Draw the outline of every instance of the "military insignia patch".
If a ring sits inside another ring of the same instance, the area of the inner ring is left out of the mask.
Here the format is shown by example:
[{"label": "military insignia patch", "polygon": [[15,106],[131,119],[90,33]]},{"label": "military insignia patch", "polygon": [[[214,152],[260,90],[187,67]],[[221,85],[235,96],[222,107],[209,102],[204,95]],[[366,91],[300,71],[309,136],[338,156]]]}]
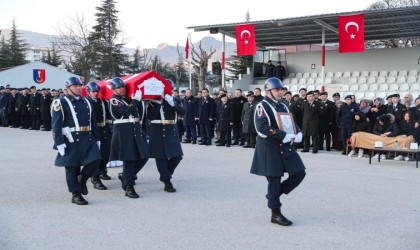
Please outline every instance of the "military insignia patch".
[{"label": "military insignia patch", "polygon": [[115,106],[118,106],[119,103],[117,99],[111,99],[111,104]]},{"label": "military insignia patch", "polygon": [[53,110],[56,111],[56,112],[61,110],[61,104],[59,100],[55,100],[53,103]]},{"label": "military insignia patch", "polygon": [[273,129],[269,129],[270,133],[273,135],[277,134],[275,133],[277,132]]},{"label": "military insignia patch", "polygon": [[256,109],[256,113],[258,117],[263,118],[261,117],[266,117],[266,115],[263,107],[261,106],[263,105],[257,105]]}]

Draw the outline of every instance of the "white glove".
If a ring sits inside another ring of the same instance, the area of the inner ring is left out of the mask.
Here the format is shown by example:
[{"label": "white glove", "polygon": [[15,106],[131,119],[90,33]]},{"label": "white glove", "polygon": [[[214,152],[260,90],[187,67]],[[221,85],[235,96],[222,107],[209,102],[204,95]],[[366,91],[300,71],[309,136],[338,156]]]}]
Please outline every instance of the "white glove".
[{"label": "white glove", "polygon": [[295,135],[293,134],[286,134],[286,135],[283,140],[283,143],[287,143],[291,141],[291,139],[295,138]]},{"label": "white glove", "polygon": [[57,146],[58,151],[61,156],[64,156],[65,154],[66,143],[65,145],[64,143],[62,144]]},{"label": "white glove", "polygon": [[102,141],[97,141],[97,144],[100,150],[101,142]]},{"label": "white glove", "polygon": [[174,103],[173,97],[167,94],[165,96],[165,100],[172,106],[176,105]]},{"label": "white glove", "polygon": [[301,143],[303,138],[303,136],[301,132],[299,132],[295,137],[295,138],[294,142],[299,143]]},{"label": "white glove", "polygon": [[137,90],[135,93],[135,94],[132,95],[132,99],[134,99],[138,101],[141,101],[142,97],[142,92],[141,90]]}]

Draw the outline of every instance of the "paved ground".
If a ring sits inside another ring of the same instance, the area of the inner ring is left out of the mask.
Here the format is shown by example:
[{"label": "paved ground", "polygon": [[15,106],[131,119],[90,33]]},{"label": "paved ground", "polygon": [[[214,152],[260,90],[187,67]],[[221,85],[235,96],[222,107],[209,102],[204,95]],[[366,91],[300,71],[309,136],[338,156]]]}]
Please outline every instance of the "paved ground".
[{"label": "paved ground", "polygon": [[414,162],[376,161],[370,166],[367,159],[350,158],[342,156],[337,152],[305,153],[302,157],[307,167],[307,177],[294,192],[283,198],[283,213],[295,223],[290,227],[283,227],[270,223],[270,211],[266,206],[265,194],[266,182],[264,178],[249,174],[253,150],[236,147],[224,148],[193,145],[183,145],[185,157],[177,170],[173,182],[178,191],[172,194],[164,192],[153,160],[149,161],[140,174],[136,189],[141,196],[140,200],[126,198],[116,177],[120,169],[109,169],[112,180],[104,182],[110,190],[97,191],[89,184],[88,206],[78,206],[70,203],[70,195],[65,184],[64,169],[52,166],[56,152],[51,149],[52,141],[51,133],[4,128],[0,128],[1,173],[0,178],[0,249],[319,249],[420,249],[420,168],[416,170]]}]

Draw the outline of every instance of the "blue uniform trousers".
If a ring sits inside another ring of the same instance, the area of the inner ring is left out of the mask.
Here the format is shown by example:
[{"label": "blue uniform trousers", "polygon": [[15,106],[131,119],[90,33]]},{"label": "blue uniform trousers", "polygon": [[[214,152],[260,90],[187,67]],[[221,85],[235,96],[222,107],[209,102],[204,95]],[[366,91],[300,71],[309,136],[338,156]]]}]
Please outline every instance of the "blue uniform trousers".
[{"label": "blue uniform trousers", "polygon": [[158,171],[160,174],[160,181],[165,182],[165,181],[169,181],[171,179],[174,172],[176,168],[182,159],[182,156],[176,156],[168,159],[156,159],[155,158]]},{"label": "blue uniform trousers", "polygon": [[143,159],[135,161],[124,161],[123,172],[123,176],[125,180],[125,185],[128,186],[133,186],[135,185],[135,181],[137,178],[136,176],[140,170],[141,170],[148,160],[148,157],[147,159]]},{"label": "blue uniform trousers", "polygon": [[69,192],[73,193],[76,192],[81,192],[81,188],[80,183],[78,179],[79,174],[80,175],[85,179],[87,179],[93,176],[93,175],[97,170],[100,160],[96,160],[96,161],[91,162],[82,167],[78,166],[67,166],[65,167],[66,179],[68,187]]},{"label": "blue uniform trousers", "polygon": [[266,197],[268,200],[268,207],[271,209],[280,209],[281,205],[280,200],[280,196],[283,194],[287,194],[289,193],[301,183],[304,178],[306,174],[305,170],[303,170],[291,176],[290,176],[285,180],[281,183],[281,177],[272,177],[268,176],[266,177],[268,182],[268,192]]}]

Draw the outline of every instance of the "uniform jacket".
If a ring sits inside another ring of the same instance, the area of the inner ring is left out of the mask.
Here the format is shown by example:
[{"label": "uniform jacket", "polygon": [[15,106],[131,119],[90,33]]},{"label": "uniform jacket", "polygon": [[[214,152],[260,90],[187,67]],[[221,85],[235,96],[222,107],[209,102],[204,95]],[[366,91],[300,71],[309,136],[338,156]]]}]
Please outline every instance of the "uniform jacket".
[{"label": "uniform jacket", "polygon": [[[143,107],[143,101],[131,100],[131,102],[123,97],[118,95],[114,95],[109,101],[109,108],[111,116],[114,119],[110,151],[110,160],[112,161],[116,160],[127,161],[136,161],[142,159],[149,159],[149,149],[141,123],[143,119],[143,109],[139,109],[139,107]],[[124,119],[130,119],[130,117],[133,119],[139,119],[140,121],[125,122],[123,123],[116,123],[116,121]]]},{"label": "uniform jacket", "polygon": [[353,114],[359,111],[359,107],[354,103],[350,103],[350,105],[348,105],[345,103],[343,103],[343,104],[337,112],[337,116],[336,118],[337,122],[337,126],[340,127],[344,128],[351,129],[352,124],[352,120]]},{"label": "uniform jacket", "polygon": [[[288,112],[284,104],[274,102],[274,101],[267,97],[265,97],[263,101],[257,105],[255,113],[255,124],[258,134],[251,169],[251,173],[254,174],[264,176],[283,176],[284,172],[287,172],[291,175],[305,169],[305,167],[300,157],[293,146],[289,143],[282,143],[286,133],[279,129],[276,120],[276,116],[273,111],[273,107],[276,112]],[[297,131],[300,131],[297,126]]]},{"label": "uniform jacket", "polygon": [[407,109],[403,104],[399,103],[398,102],[396,106],[395,109],[393,105],[389,105],[387,108],[387,113],[393,114],[395,117],[395,121],[398,123],[403,120],[404,113],[408,110]]},{"label": "uniform jacket", "polygon": [[151,101],[148,106],[147,111],[147,115],[150,122],[150,157],[160,159],[168,159],[172,157],[178,156],[182,156],[183,154],[180,142],[178,130],[176,124],[170,124],[154,123],[154,121],[176,121],[178,115],[184,115],[184,109],[177,101],[173,107],[165,100],[162,100],[161,103]]},{"label": "uniform jacket", "polygon": [[109,159],[111,142],[112,135],[111,131],[110,122],[112,119],[109,112],[109,102],[99,99],[94,100],[90,97],[85,98],[91,103],[94,110],[95,110],[96,120],[98,125],[98,129],[100,136],[101,145],[100,149],[102,158],[107,160]]},{"label": "uniform jacket", "polygon": [[69,104],[63,97],[59,99],[54,100],[52,107],[52,128],[54,143],[54,149],[59,145],[64,144],[66,145],[64,157],[58,153],[55,162],[55,166],[70,166],[79,167],[100,159],[101,159],[100,151],[97,143],[100,139],[95,117],[94,110],[89,108],[88,102],[85,98],[81,97],[78,100],[70,95],[66,95],[74,109],[79,126],[83,127],[90,126],[90,131],[82,132],[71,132],[74,142],[70,143],[67,137],[63,135],[62,128],[66,127],[75,128],[75,123]]},{"label": "uniform jacket", "polygon": [[255,108],[257,104],[258,103],[254,100],[252,103],[246,102],[243,107],[241,121],[242,119],[242,132],[245,133],[256,133],[254,121],[254,116]]}]

